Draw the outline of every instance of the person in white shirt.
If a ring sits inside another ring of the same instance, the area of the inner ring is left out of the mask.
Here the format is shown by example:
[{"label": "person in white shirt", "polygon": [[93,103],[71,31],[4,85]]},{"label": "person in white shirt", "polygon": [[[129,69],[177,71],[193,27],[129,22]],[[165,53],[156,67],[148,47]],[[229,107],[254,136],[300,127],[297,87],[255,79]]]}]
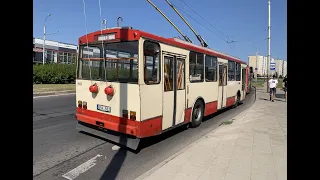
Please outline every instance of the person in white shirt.
[{"label": "person in white shirt", "polygon": [[269,82],[270,94],[270,101],[274,102],[275,94],[276,94],[276,90],[278,83],[278,79],[277,81],[276,76],[273,76],[273,78],[269,80],[268,84]]}]

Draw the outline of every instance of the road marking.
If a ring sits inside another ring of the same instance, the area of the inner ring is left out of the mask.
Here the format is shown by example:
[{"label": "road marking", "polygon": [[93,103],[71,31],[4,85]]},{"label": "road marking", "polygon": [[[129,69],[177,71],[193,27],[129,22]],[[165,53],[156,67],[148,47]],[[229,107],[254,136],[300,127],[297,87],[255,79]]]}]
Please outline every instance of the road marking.
[{"label": "road marking", "polygon": [[69,180],[72,180],[79,176],[81,174],[85,172],[91,168],[96,165],[96,158],[101,157],[103,156],[99,154],[97,155],[91,159],[75,168],[67,173],[61,176]]},{"label": "road marking", "polygon": [[112,150],[115,151],[120,149],[120,147],[116,145],[114,145],[113,147],[112,145]]},{"label": "road marking", "polygon": [[39,96],[35,96],[32,98],[41,98],[50,97],[63,96],[70,95],[74,95],[77,93],[67,93],[65,94],[61,94],[53,95]]}]

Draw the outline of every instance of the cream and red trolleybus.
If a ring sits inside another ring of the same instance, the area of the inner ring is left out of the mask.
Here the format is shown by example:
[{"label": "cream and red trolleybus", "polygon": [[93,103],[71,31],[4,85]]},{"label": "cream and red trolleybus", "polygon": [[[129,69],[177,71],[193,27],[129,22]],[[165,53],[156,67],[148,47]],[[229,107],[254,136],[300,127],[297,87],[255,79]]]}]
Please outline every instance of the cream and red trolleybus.
[{"label": "cream and red trolleybus", "polygon": [[188,124],[192,127],[196,127],[201,124],[203,117],[214,113],[227,107],[236,106],[244,99],[248,91],[248,67],[246,63],[235,57],[204,47],[193,44],[177,38],[166,38],[129,27],[116,27],[90,33],[79,38],[79,55],[77,63],[76,98],[76,118],[78,122],[77,129],[88,133],[93,134],[124,145],[132,149],[137,149],[140,139],[157,135],[181,125]]}]

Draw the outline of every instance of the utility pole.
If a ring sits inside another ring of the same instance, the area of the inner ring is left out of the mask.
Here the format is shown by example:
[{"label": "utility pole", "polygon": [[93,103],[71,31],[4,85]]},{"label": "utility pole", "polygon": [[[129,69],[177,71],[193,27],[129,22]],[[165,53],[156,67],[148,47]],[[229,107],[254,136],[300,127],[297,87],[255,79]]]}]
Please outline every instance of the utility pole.
[{"label": "utility pole", "polygon": [[256,71],[255,69],[256,73],[255,80],[257,82],[258,66],[258,49],[257,47],[256,56]]},{"label": "utility pole", "polygon": [[45,64],[45,47],[46,33],[46,22],[47,18],[51,16],[51,14],[48,14],[45,19],[44,25],[44,29],[42,30],[44,30],[43,41],[43,64]]},{"label": "utility pole", "polygon": [[270,7],[270,0],[268,0],[268,53],[267,68],[267,92],[269,92],[269,78],[270,62],[270,56],[271,52],[270,47],[270,42],[271,38],[270,35],[271,37],[270,28],[271,21],[270,14],[271,14]]}]

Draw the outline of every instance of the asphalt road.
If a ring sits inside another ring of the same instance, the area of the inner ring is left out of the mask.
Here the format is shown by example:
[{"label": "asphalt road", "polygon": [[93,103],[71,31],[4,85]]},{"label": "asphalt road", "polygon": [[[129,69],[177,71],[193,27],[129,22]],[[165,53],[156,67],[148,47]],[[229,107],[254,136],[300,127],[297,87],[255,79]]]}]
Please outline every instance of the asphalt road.
[{"label": "asphalt road", "polygon": [[207,118],[199,127],[194,129],[181,127],[157,137],[147,139],[142,142],[141,150],[137,152],[133,152],[123,148],[113,150],[116,146],[100,138],[81,133],[76,130],[75,109],[75,94],[68,95],[34,98],[33,113],[33,177],[37,180],[48,180],[59,179],[64,180],[68,179],[62,176],[69,172],[67,176],[77,180],[124,179],[130,180],[134,179],[155,166],[183,148],[218,127],[223,121],[229,120],[253,104],[255,99],[254,91],[244,100],[243,104],[234,109],[230,109],[211,117]]}]

